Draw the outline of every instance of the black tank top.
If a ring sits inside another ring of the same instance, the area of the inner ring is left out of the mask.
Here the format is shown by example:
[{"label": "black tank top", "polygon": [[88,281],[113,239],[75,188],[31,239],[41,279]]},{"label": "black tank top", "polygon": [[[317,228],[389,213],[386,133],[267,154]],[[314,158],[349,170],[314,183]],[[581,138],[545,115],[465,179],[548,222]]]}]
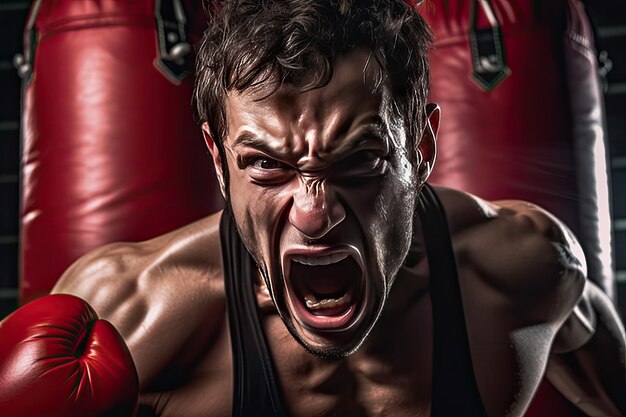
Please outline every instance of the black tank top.
[{"label": "black tank top", "polygon": [[[457,272],[450,236],[444,209],[431,187],[425,184],[419,197],[418,212],[423,230],[430,270],[429,287],[431,298],[433,322],[433,364],[431,417],[484,417],[486,413],[479,394],[473,370]],[[225,282],[233,358],[234,383],[233,398],[233,417],[287,417],[281,398],[271,356],[259,319],[252,278],[258,272],[254,261],[240,239],[232,214],[227,208],[221,217],[220,230]]]}]

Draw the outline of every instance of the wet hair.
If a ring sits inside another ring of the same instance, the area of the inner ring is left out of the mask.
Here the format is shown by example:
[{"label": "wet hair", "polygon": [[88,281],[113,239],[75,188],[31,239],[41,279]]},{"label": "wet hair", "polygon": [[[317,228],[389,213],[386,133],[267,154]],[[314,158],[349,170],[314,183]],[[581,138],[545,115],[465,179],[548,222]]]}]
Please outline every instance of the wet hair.
[{"label": "wet hair", "polygon": [[415,143],[422,130],[429,83],[427,53],[431,40],[429,28],[417,12],[414,0],[209,0],[207,10],[209,25],[199,46],[196,64],[197,76],[194,91],[194,99],[198,121],[208,123],[210,133],[218,148],[223,161],[225,157],[222,143],[227,131],[225,104],[227,93],[231,91],[241,92],[262,87],[270,87],[270,92],[286,85],[304,92],[327,85],[331,80],[337,59],[359,48],[368,48],[380,68],[374,82],[378,89],[385,84],[390,88],[394,110],[403,117],[409,138]]}]

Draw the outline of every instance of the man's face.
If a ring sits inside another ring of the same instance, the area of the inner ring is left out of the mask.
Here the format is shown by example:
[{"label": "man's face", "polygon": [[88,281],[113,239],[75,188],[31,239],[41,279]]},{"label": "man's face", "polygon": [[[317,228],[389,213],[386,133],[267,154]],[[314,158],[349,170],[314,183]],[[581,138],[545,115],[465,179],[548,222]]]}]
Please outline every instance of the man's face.
[{"label": "man's face", "polygon": [[219,176],[224,163],[228,165],[230,204],[243,241],[257,263],[277,310],[294,337],[311,352],[324,357],[342,357],[354,352],[363,342],[380,314],[392,283],[409,249],[413,226],[412,222],[418,186],[415,161],[411,161],[403,120],[392,110],[386,87],[374,93],[374,60],[370,59],[367,71],[368,55],[367,51],[357,51],[338,61],[333,78],[326,87],[302,93],[283,87],[268,97],[266,90],[231,94],[227,97],[226,109],[228,129],[224,142],[226,161],[221,160],[214,146],[212,150]]}]

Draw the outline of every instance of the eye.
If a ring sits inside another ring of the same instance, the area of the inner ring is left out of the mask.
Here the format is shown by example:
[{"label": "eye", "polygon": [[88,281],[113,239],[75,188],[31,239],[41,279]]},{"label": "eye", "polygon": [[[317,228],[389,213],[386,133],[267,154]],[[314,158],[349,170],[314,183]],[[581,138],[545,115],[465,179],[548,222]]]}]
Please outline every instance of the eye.
[{"label": "eye", "polygon": [[337,162],[333,175],[335,181],[340,185],[352,187],[368,184],[373,180],[380,177],[386,173],[388,165],[387,157],[383,151],[370,149],[356,152]]},{"label": "eye", "polygon": [[273,159],[264,157],[262,158],[257,158],[251,161],[250,166],[257,169],[269,170],[285,168],[287,167],[285,165]]},{"label": "eye", "polygon": [[253,156],[243,163],[247,172],[252,181],[260,185],[274,185],[283,183],[289,180],[293,175],[293,168],[289,165],[266,156]]},{"label": "eye", "polygon": [[360,151],[348,157],[341,163],[343,172],[350,175],[375,175],[379,173],[386,163],[383,156],[378,152],[370,150]]}]

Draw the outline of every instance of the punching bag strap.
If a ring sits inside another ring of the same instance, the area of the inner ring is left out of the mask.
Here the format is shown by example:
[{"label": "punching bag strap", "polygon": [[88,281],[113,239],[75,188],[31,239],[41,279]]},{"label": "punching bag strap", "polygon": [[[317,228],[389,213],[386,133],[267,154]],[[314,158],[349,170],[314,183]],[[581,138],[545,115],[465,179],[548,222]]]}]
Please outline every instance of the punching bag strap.
[{"label": "punching bag strap", "polygon": [[[502,34],[497,18],[492,8],[489,0],[470,0],[470,21],[469,21],[471,53],[473,64],[473,71],[472,78],[483,90],[488,91],[494,88],[510,74],[510,69],[507,67]],[[490,27],[482,28],[478,28],[478,5],[483,13]]]},{"label": "punching bag strap", "polygon": [[14,65],[17,69],[18,75],[22,78],[24,87],[28,85],[32,76],[34,64],[35,53],[38,41],[38,32],[35,26],[35,23],[41,6],[42,0],[36,0],[33,4],[30,11],[24,34],[23,43],[23,54],[15,54],[13,61]]},{"label": "punching bag strap", "polygon": [[181,0],[155,0],[155,15],[157,30],[158,49],[157,53],[156,66],[173,83],[177,84],[192,73],[191,64],[192,56],[192,48],[187,39],[187,20]]}]

